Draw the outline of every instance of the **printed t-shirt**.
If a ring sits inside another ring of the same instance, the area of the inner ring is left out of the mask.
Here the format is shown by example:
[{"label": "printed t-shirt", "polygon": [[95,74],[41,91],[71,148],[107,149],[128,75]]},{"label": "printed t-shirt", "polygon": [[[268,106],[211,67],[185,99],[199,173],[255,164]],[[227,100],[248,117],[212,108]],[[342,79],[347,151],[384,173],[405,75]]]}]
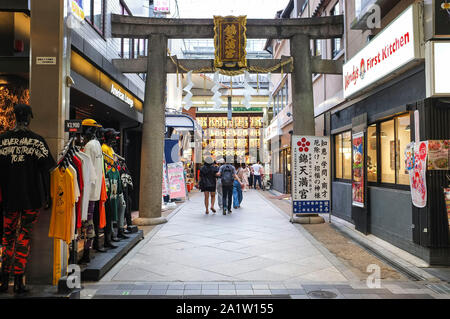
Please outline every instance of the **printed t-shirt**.
[{"label": "printed t-shirt", "polygon": [[106,178],[102,177],[102,185],[100,201],[99,206],[99,228],[103,229],[106,225],[106,220],[105,203],[107,200],[107,192],[106,188],[105,179]]},{"label": "printed t-shirt", "polygon": [[110,202],[111,208],[113,215],[113,220],[116,221],[118,220],[118,195],[122,193],[121,183],[120,178],[120,174],[115,168],[111,168],[107,170],[106,177],[106,186],[108,190],[108,199]]},{"label": "printed t-shirt", "polygon": [[2,189],[3,203],[3,208],[5,211],[12,212],[24,210],[34,210],[42,208],[49,198],[50,174],[50,169],[56,164],[50,152],[46,141],[40,136],[29,130],[20,130],[16,131],[9,131],[0,135],[0,188]]},{"label": "printed t-shirt", "polygon": [[[89,156],[82,152],[78,152],[77,154],[82,161],[82,167],[84,186],[82,193],[81,210],[81,220],[86,221],[88,217],[88,211],[90,196],[91,189],[95,184],[95,180],[96,178],[95,173],[95,169]],[[77,227],[81,227],[81,225],[77,225]]]},{"label": "printed t-shirt", "polygon": [[84,152],[90,157],[96,173],[95,186],[91,188],[90,201],[100,201],[100,196],[101,190],[103,166],[104,161],[101,146],[98,140],[93,139],[85,145]]},{"label": "printed t-shirt", "polygon": [[254,164],[252,167],[254,171],[254,175],[257,176],[261,175],[262,167],[262,166],[258,164]]},{"label": "printed t-shirt", "polygon": [[69,228],[72,220],[73,209],[75,202],[74,178],[69,169],[65,169],[56,168],[51,174],[50,192],[52,200],[52,212],[49,231],[49,237],[52,237],[63,240],[67,243],[70,243],[71,239],[71,233]]},{"label": "printed t-shirt", "polygon": [[[113,148],[108,145],[104,143],[103,145],[102,143],[102,149],[103,153],[104,153],[111,157],[115,159],[115,153],[113,149]],[[114,164],[114,161],[109,158],[105,156],[105,158],[104,158],[107,163],[111,165]]]}]

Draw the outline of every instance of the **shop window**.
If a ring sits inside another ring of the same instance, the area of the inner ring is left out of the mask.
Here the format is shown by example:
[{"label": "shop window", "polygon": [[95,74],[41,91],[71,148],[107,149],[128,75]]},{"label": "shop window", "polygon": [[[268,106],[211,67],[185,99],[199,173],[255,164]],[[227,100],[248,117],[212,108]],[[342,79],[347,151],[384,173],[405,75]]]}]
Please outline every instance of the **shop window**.
[{"label": "shop window", "polygon": [[351,179],[351,133],[352,132],[348,131],[343,133],[335,135],[335,178],[344,179]]},{"label": "shop window", "polygon": [[367,141],[367,178],[369,182],[377,182],[377,129],[376,124],[368,126]]},{"label": "shop window", "polygon": [[130,39],[125,38],[123,39],[122,52],[122,57],[125,59],[129,59],[130,57],[130,47],[131,43]]},{"label": "shop window", "polygon": [[105,7],[105,0],[87,0],[83,2],[85,14],[85,18],[103,37],[104,33],[104,29]]},{"label": "shop window", "polygon": [[[409,176],[405,168],[405,159],[404,150],[407,144],[410,143],[410,117],[408,113],[379,123],[377,131],[376,124],[369,126],[368,131],[368,181],[373,182],[378,182],[392,184],[409,185]],[[377,165],[377,158],[380,163],[380,165]],[[378,148],[380,152],[378,153]]]}]

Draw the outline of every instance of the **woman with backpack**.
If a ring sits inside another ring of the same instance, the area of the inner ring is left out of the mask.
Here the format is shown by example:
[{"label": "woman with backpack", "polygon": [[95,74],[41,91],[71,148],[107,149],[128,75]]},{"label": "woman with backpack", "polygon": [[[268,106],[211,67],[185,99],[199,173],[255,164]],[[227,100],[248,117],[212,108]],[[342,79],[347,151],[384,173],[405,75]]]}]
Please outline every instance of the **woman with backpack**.
[{"label": "woman with backpack", "polygon": [[199,185],[200,189],[204,194],[204,202],[206,210],[205,214],[209,214],[209,198],[211,198],[211,210],[214,214],[216,211],[214,208],[215,201],[216,181],[218,170],[213,161],[211,157],[207,157],[204,164],[200,170],[200,180]]}]

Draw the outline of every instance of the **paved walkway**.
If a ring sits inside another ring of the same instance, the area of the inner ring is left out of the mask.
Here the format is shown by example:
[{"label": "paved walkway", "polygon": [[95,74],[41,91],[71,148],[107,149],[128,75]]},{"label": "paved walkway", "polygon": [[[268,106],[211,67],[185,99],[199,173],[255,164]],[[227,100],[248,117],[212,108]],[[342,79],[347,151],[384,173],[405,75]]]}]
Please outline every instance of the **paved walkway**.
[{"label": "paved walkway", "polygon": [[[281,295],[307,299],[309,290],[326,288],[338,298],[347,298],[346,294],[356,294],[354,288],[367,288],[364,283],[350,283],[354,278],[344,265],[332,255],[311,236],[298,225],[291,224],[287,216],[276,208],[256,191],[244,192],[244,199],[240,209],[235,209],[232,214],[224,216],[218,209],[216,204],[217,213],[204,214],[203,194],[194,194],[189,201],[171,216],[169,222],[156,228],[106,275],[99,283],[85,285],[84,297],[88,298],[106,296],[152,296],[239,295],[243,296],[260,295],[270,296]],[[391,291],[384,289],[370,289],[370,295],[375,296],[392,295]],[[408,283],[408,289],[422,288]],[[421,289],[415,293],[425,293]]]}]

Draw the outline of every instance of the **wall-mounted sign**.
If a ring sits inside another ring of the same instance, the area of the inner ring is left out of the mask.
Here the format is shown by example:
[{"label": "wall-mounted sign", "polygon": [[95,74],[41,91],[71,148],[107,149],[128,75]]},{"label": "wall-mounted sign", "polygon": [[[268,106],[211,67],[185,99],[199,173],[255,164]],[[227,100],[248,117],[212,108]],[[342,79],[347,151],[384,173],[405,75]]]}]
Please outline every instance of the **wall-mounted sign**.
[{"label": "wall-mounted sign", "polygon": [[425,63],[426,67],[426,83],[427,97],[446,97],[450,96],[450,80],[449,82],[450,66],[449,60],[450,54],[450,41],[439,42],[431,41],[426,43],[425,55],[426,57]]},{"label": "wall-mounted sign", "polygon": [[278,136],[282,135],[282,131],[280,127],[278,118],[276,118],[274,122],[268,126],[265,130],[264,138],[265,140],[269,140],[277,136]]},{"label": "wall-mounted sign", "polygon": [[134,107],[134,102],[131,98],[127,96],[127,94],[118,87],[113,84],[115,83],[112,83],[110,93],[114,95],[129,105],[130,105],[130,109]]},{"label": "wall-mounted sign", "polygon": [[170,13],[170,0],[154,0],[154,12],[163,13]]},{"label": "wall-mounted sign", "polygon": [[364,48],[346,63],[343,65],[343,84],[344,98],[351,96],[365,88],[381,80],[409,64],[413,61],[422,57],[420,47],[418,5],[411,5],[379,34]]},{"label": "wall-mounted sign", "polygon": [[71,0],[71,11],[74,16],[80,21],[83,21],[85,18],[85,14],[83,8],[83,0]]},{"label": "wall-mounted sign", "polygon": [[352,158],[353,156],[352,165],[352,205],[355,206],[364,208],[365,204],[364,199],[365,188],[364,173],[364,133],[360,132],[352,135]]},{"label": "wall-mounted sign", "polygon": [[56,57],[36,57],[36,65],[56,65]]},{"label": "wall-mounted sign", "polygon": [[450,168],[449,159],[450,161],[450,140],[428,140],[428,159],[427,170],[449,170]]},{"label": "wall-mounted sign", "polygon": [[450,0],[425,0],[424,3],[424,13],[425,35],[425,40],[427,41],[434,38],[448,38],[450,35]]},{"label": "wall-mounted sign", "polygon": [[293,155],[292,162],[293,166],[292,173],[292,188],[293,214],[330,213],[331,208],[330,201],[330,137],[304,136],[292,136],[292,145]]}]

